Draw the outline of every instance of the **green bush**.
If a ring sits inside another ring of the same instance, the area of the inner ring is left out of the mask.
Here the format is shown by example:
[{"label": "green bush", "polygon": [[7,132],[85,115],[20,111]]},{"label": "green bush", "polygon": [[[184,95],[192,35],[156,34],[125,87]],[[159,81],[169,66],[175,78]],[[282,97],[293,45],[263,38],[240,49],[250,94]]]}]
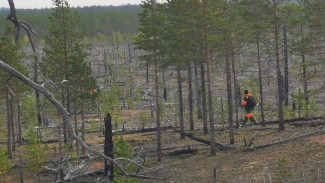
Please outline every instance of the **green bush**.
[{"label": "green bush", "polygon": [[48,145],[47,144],[45,145],[41,144],[41,142],[40,138],[35,130],[34,131],[34,126],[30,125],[28,127],[27,125],[27,130],[26,137],[29,143],[27,144],[25,148],[24,153],[22,156],[27,159],[28,162],[27,165],[26,165],[29,170],[35,173],[39,172],[40,170],[40,166],[47,158],[48,154],[46,153],[48,149]]},{"label": "green bush", "polygon": [[[130,144],[122,137],[124,136],[117,136],[114,140],[114,158],[120,157],[132,159],[132,155],[131,154],[132,148]],[[123,176],[121,176],[121,174],[120,170],[114,167],[115,177],[114,179],[116,183],[135,183],[139,182],[139,180],[135,178],[127,178]],[[136,171],[136,167],[134,164],[127,162],[126,162],[125,166],[123,166],[125,171],[129,173],[133,173]],[[121,160],[120,163],[122,162]]]},{"label": "green bush", "polygon": [[11,165],[9,161],[9,158],[7,154],[7,150],[1,146],[0,147],[0,180],[1,178],[1,177],[5,175],[9,172],[11,171]]}]

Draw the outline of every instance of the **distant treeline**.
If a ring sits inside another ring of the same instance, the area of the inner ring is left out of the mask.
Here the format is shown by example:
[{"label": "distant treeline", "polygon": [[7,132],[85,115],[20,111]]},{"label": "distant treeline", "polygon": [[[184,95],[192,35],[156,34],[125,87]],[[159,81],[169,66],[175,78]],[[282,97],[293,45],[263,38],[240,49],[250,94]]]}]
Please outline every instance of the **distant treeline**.
[{"label": "distant treeline", "polygon": [[[124,6],[112,6],[104,7],[98,6],[79,8],[72,8],[71,7],[72,11],[77,11],[80,17],[80,21],[82,28],[87,36],[95,36],[99,33],[110,36],[114,32],[119,32],[123,34],[127,33],[131,33],[133,34],[138,32],[138,14],[141,10],[141,7],[137,5],[126,5]],[[46,31],[48,23],[48,16],[52,9],[38,9],[28,10],[18,9],[17,12],[19,19],[23,20],[29,23],[32,27],[38,34],[37,38],[43,37]],[[9,14],[9,10],[5,9],[0,11],[0,34],[2,34],[5,28],[6,24],[12,25],[6,18]]]}]

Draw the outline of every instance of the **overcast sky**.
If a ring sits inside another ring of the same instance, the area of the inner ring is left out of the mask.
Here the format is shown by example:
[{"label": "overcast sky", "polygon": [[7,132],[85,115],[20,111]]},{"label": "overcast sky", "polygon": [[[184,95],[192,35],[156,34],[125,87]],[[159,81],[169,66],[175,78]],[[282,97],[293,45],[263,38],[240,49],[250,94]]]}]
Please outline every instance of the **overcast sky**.
[{"label": "overcast sky", "polygon": [[[92,6],[96,5],[107,6],[111,5],[116,6],[130,4],[140,4],[142,0],[68,0],[69,3],[71,7],[75,7],[80,6],[80,7],[87,6]],[[53,7],[52,4],[52,0],[14,0],[15,6],[18,9],[24,9],[43,8],[48,8]],[[0,7],[4,7],[9,8],[8,1],[6,0],[0,0]]]}]

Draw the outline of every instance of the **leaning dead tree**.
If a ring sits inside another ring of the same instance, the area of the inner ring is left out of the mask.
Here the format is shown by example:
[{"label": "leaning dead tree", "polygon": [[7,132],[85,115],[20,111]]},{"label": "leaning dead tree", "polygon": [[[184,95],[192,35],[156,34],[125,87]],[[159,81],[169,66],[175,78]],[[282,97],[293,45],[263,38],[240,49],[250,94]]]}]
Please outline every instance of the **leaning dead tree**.
[{"label": "leaning dead tree", "polygon": [[[72,127],[68,113],[64,107],[49,93],[43,85],[41,85],[37,84],[12,67],[0,60],[0,68],[1,68],[10,74],[10,75],[15,77],[27,85],[41,93],[45,96],[45,98],[51,102],[63,116],[63,124],[67,126],[69,137],[70,137],[69,141],[70,147],[71,145],[73,140],[74,140],[83,147],[85,148],[85,150],[109,161],[113,163],[125,176],[129,177],[129,174],[113,159],[104,155],[104,154],[93,149],[87,146],[84,141],[83,141],[78,137],[77,137],[73,131]],[[65,156],[64,160],[68,157],[69,153],[69,149],[68,149]]]}]

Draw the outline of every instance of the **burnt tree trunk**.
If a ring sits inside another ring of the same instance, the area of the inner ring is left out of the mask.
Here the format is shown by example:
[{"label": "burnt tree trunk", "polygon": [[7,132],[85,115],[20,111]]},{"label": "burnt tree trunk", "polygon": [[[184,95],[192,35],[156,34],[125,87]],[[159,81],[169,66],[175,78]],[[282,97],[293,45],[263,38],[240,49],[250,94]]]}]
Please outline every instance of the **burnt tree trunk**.
[{"label": "burnt tree trunk", "polygon": [[180,125],[182,133],[181,134],[181,138],[183,139],[185,138],[184,131],[184,116],[183,111],[184,113],[183,106],[183,101],[182,88],[182,84],[181,77],[180,68],[177,68],[177,77],[178,87],[179,97],[178,95],[179,99],[179,117]]},{"label": "burnt tree trunk", "polygon": [[189,114],[190,130],[193,131],[194,129],[193,112],[193,99],[192,101],[193,96],[192,79],[192,74],[191,65],[189,62],[188,69],[188,88],[189,92],[188,96],[189,110]]},{"label": "burnt tree trunk", "polygon": [[[114,148],[113,141],[113,137],[112,128],[111,117],[109,113],[107,113],[107,117],[104,119],[105,127],[105,138],[104,151],[104,155],[113,159],[113,146]],[[114,174],[113,163],[112,165],[111,161],[105,160],[104,175],[107,176],[109,175],[109,179],[112,183],[114,178]]]},{"label": "burnt tree trunk", "polygon": [[165,102],[169,101],[168,100],[167,89],[166,81],[165,70],[163,67],[161,70],[162,75],[163,89],[163,97]]},{"label": "burnt tree trunk", "polygon": [[201,95],[201,91],[199,86],[198,71],[196,61],[194,64],[195,83],[195,89],[197,104],[197,109],[198,119],[202,119],[202,106]]}]

